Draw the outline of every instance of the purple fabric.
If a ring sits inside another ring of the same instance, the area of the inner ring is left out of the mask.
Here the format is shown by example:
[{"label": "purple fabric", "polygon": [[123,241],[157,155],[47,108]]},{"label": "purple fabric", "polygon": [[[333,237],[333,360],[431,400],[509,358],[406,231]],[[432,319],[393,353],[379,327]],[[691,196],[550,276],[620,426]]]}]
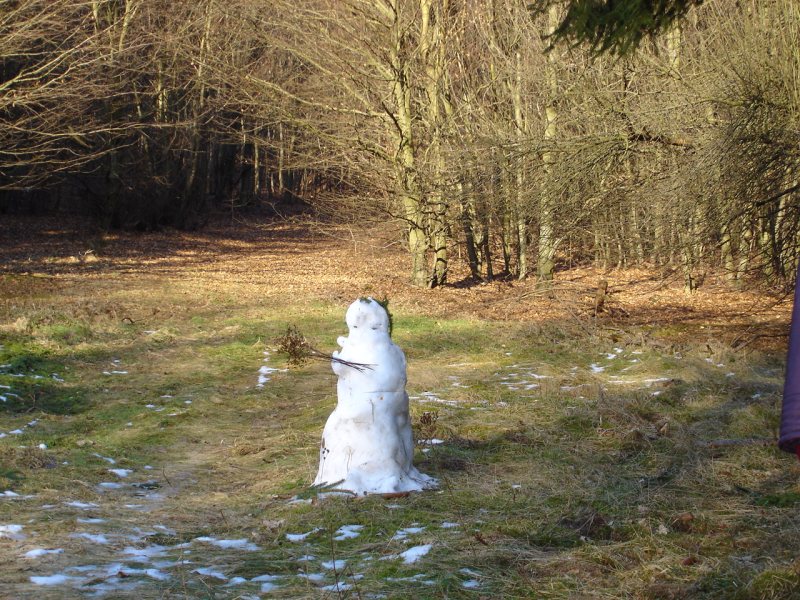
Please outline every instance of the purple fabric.
[{"label": "purple fabric", "polygon": [[779,446],[783,451],[796,452],[798,444],[800,444],[800,286],[800,267],[797,274],[792,321],[789,337],[789,342],[781,419]]}]

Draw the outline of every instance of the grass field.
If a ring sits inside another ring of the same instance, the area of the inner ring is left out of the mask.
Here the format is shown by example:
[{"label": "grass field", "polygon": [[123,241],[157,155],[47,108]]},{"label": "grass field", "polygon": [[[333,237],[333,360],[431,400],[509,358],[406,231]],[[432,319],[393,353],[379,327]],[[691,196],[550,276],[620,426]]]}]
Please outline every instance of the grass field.
[{"label": "grass field", "polygon": [[[415,290],[404,283],[405,256],[392,244],[292,225],[256,224],[201,234],[94,235],[24,222],[31,234],[4,241],[5,258],[0,288],[0,597],[9,598],[723,598],[800,598],[800,464],[775,449],[784,361],[788,307],[767,297],[710,286],[691,299],[682,298],[678,285],[620,273],[606,274],[618,291],[604,316],[591,315],[592,272],[560,272],[553,297],[538,294],[532,283],[463,284],[436,291]],[[293,323],[322,350],[333,351],[348,303],[363,294],[388,295],[394,318],[394,339],[408,355],[410,404],[418,441],[415,465],[441,481],[441,490],[394,498],[318,499],[309,487],[317,468],[319,435],[336,401],[335,376],[323,361],[289,369],[272,342]]]}]

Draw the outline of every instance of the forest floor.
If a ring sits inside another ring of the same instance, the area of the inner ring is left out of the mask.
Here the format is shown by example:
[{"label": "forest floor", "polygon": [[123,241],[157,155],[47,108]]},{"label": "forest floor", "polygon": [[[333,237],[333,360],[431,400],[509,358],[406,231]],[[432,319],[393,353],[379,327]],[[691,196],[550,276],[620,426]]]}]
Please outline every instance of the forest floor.
[{"label": "forest floor", "polygon": [[[407,284],[408,258],[389,229],[369,232],[290,221],[217,224],[195,233],[101,233],[70,219],[3,218],[0,248],[0,597],[15,598],[492,598],[800,598],[800,464],[775,449],[790,299],[731,289],[711,275],[694,296],[683,295],[680,278],[643,270],[562,269],[546,295],[526,280],[471,284],[461,263],[449,273],[453,284],[436,290],[419,290]],[[334,351],[348,303],[364,295],[389,298],[395,326],[393,338],[407,354],[417,467],[440,480],[440,490],[393,498],[318,498],[309,487],[317,468],[319,435],[336,401],[336,380],[325,361],[289,369],[272,342],[294,324],[323,351]],[[601,277],[610,283],[606,311],[594,316],[594,292]]]}]

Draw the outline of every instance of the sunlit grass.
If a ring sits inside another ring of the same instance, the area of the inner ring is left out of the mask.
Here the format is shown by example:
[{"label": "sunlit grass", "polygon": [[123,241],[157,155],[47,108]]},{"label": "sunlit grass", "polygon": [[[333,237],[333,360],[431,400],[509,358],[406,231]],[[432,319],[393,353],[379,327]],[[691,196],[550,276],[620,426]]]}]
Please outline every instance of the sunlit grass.
[{"label": "sunlit grass", "polygon": [[[231,292],[191,296],[183,286],[142,282],[126,293],[137,301],[120,310],[123,295],[107,283],[61,295],[56,288],[30,296],[19,277],[19,297],[0,314],[0,390],[18,395],[0,404],[0,431],[21,430],[0,439],[0,490],[35,497],[17,500],[0,499],[0,523],[20,523],[37,536],[16,542],[0,538],[14,564],[4,576],[14,590],[30,592],[29,574],[61,572],[71,566],[117,560],[126,545],[170,547],[167,558],[194,562],[167,568],[169,581],[142,577],[136,590],[117,589],[113,597],[233,597],[260,593],[259,575],[275,575],[276,597],[457,597],[614,598],[716,597],[792,598],[800,539],[795,517],[800,492],[797,466],[769,446],[707,447],[699,443],[721,438],[768,438],[775,435],[780,383],[780,358],[685,342],[649,344],[652,335],[628,330],[622,340],[597,330],[590,336],[568,323],[489,322],[478,318],[432,318],[411,310],[396,310],[394,338],[408,355],[411,408],[418,439],[440,438],[444,443],[416,448],[415,464],[441,481],[441,490],[398,498],[318,499],[308,488],[316,471],[319,434],[336,401],[335,377],[325,362],[271,373],[269,381],[257,388],[259,367],[287,368],[271,343],[292,323],[322,350],[335,350],[336,336],[345,334],[344,305],[312,299],[253,304]],[[102,547],[69,536],[81,530],[129,535],[136,527],[145,533],[136,541],[116,537]],[[250,541],[259,551],[235,551],[193,541],[199,537]],[[64,552],[37,563],[21,557],[31,547],[62,547]],[[130,469],[129,481],[158,487],[103,489],[102,484],[122,482],[111,468]],[[414,546],[431,546],[420,561],[406,564],[400,554]],[[41,598],[69,597],[71,588],[35,588]],[[357,538],[335,540],[343,525],[361,525]],[[104,517],[104,524],[80,526],[76,518]],[[419,420],[434,410],[436,421],[424,432]],[[226,581],[195,571],[201,567],[224,573]],[[68,501],[98,504],[91,509],[69,507]],[[322,566],[333,559],[347,562],[335,569]],[[310,534],[302,541],[290,541],[286,534]],[[148,510],[124,508],[144,501]],[[236,576],[249,581],[225,587]],[[348,587],[324,590],[338,581]],[[416,531],[397,540],[399,530]]]}]

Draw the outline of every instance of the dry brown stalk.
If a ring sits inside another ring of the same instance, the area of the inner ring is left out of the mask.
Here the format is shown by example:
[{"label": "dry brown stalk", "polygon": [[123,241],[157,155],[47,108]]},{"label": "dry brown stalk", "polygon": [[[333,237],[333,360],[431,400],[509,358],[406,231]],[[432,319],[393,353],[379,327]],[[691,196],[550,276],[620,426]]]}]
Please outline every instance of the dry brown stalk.
[{"label": "dry brown stalk", "polygon": [[275,340],[276,346],[279,351],[287,354],[289,365],[299,366],[305,364],[308,360],[313,359],[336,362],[355,369],[361,372],[365,370],[371,370],[375,365],[360,363],[344,360],[316,349],[299,330],[296,326],[290,325],[287,329],[286,333]]}]

